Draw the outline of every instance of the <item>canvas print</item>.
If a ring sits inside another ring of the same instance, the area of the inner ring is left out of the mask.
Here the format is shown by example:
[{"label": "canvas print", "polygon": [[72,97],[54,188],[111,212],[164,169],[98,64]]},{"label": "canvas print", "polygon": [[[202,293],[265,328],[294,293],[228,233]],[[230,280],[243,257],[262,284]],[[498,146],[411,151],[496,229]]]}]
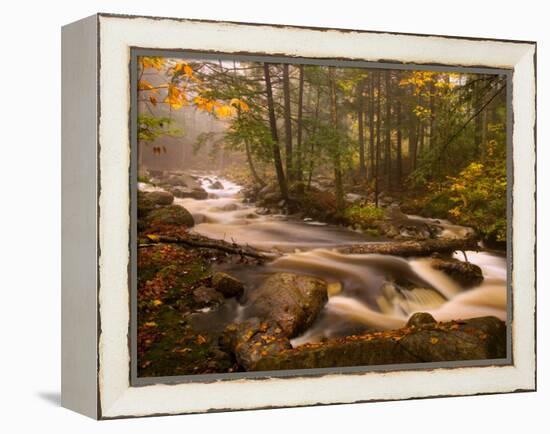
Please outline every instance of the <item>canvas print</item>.
[{"label": "canvas print", "polygon": [[135,312],[137,319],[135,347],[138,378],[156,377],[421,364],[431,362],[493,361],[507,358],[509,333],[507,189],[508,75],[484,71],[375,65],[329,64],[230,55],[137,56],[134,129],[137,182]]}]

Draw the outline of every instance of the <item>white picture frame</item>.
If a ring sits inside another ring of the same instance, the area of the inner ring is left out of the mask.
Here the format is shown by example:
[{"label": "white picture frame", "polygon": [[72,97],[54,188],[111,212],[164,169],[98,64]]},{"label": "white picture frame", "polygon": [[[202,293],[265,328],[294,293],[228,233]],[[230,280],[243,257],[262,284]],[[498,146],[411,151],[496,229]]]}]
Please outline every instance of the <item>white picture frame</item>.
[{"label": "white picture frame", "polygon": [[[535,271],[536,217],[535,213],[536,43],[526,41],[513,41],[283,26],[98,14],[63,27],[63,79],[62,140],[63,144],[62,339],[62,406],[97,419],[356,402],[527,391],[536,390],[536,353],[535,330],[536,294]],[[442,367],[427,369],[330,373],[315,376],[295,375],[291,377],[245,378],[137,385],[131,383],[129,333],[131,320],[129,271],[130,255],[130,115],[131,109],[130,74],[131,50],[136,47],[163,50],[180,50],[234,54],[241,53],[317,59],[344,59],[372,62],[507,69],[511,71],[513,120],[512,139],[513,181],[511,207],[512,246],[511,283],[513,294],[511,363],[499,366]]]}]

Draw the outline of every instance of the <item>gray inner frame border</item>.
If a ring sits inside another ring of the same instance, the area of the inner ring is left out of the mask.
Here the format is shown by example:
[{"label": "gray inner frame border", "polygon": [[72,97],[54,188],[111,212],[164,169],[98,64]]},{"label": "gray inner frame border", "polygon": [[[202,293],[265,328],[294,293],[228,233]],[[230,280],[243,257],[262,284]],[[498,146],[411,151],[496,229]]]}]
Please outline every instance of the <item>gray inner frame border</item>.
[{"label": "gray inner frame border", "polygon": [[[290,379],[298,377],[316,377],[331,374],[362,374],[368,372],[386,372],[434,369],[513,365],[513,344],[512,333],[513,311],[513,292],[512,283],[513,261],[512,243],[513,191],[513,124],[512,87],[513,69],[494,68],[481,66],[470,67],[439,64],[419,64],[382,61],[378,62],[329,58],[312,58],[250,53],[226,53],[204,50],[168,49],[160,49],[137,47],[130,47],[130,61],[129,66],[130,88],[129,128],[130,134],[130,162],[129,175],[130,197],[130,233],[129,242],[130,260],[129,264],[130,316],[128,336],[128,343],[130,354],[130,387],[136,387],[157,384],[177,384],[193,382],[204,383],[245,379],[263,380],[273,378]],[[506,135],[507,185],[507,282],[507,357],[501,359],[467,360],[440,362],[410,363],[364,366],[268,371],[152,377],[138,377],[137,372],[137,217],[137,141],[138,91],[137,86],[138,68],[137,59],[141,56],[153,56],[199,60],[229,60],[331,66],[350,68],[412,70],[506,75],[506,101],[507,113]]]}]

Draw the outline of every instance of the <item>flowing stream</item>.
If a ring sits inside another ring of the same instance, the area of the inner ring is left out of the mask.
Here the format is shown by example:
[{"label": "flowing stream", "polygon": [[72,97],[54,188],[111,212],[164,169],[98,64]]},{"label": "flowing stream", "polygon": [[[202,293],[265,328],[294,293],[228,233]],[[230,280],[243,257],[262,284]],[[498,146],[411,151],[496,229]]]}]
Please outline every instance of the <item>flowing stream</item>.
[{"label": "flowing stream", "polygon": [[[507,272],[505,256],[487,252],[465,252],[469,261],[481,267],[485,280],[477,287],[465,290],[442,272],[431,268],[429,258],[404,258],[396,256],[371,254],[357,254],[345,255],[337,252],[334,248],[374,240],[363,234],[343,227],[325,224],[308,219],[298,220],[282,215],[262,215],[262,210],[243,202],[240,186],[221,177],[200,175],[198,180],[210,197],[204,200],[186,199],[175,199],[175,203],[182,205],[193,215],[196,224],[192,231],[213,239],[220,239],[265,250],[279,250],[283,256],[261,267],[228,265],[226,269],[244,282],[246,291],[252,291],[268,274],[284,271],[306,274],[324,279],[329,284],[329,300],[315,324],[305,333],[291,342],[295,345],[363,332],[373,329],[381,330],[402,327],[413,312],[430,312],[436,320],[443,321],[492,315],[506,321],[506,286]],[[442,228],[440,237],[464,237],[471,229],[443,221],[410,216],[409,218],[437,224]],[[226,322],[242,316],[242,308],[235,302],[219,312],[208,312],[206,323]],[[215,190],[211,184],[219,180],[224,188]],[[456,252],[455,257],[464,261],[463,254]]]}]

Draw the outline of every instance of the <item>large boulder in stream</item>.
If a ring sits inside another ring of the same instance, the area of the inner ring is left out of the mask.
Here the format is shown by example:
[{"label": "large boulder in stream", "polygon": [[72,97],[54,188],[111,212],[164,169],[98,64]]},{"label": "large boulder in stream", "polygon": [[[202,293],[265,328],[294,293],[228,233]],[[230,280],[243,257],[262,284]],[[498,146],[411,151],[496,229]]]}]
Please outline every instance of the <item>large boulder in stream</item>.
[{"label": "large boulder in stream", "polygon": [[177,205],[171,205],[162,207],[153,210],[148,213],[147,218],[148,223],[152,224],[173,225],[179,225],[187,227],[192,227],[194,224],[194,220],[191,214],[184,207]]},{"label": "large boulder in stream", "polygon": [[260,371],[377,365],[470,360],[497,359],[506,357],[506,324],[495,317],[484,317],[467,320],[438,323],[427,314],[423,314],[402,328],[395,330],[372,332],[366,334],[349,336],[291,348],[286,337],[277,332],[277,328],[270,325],[261,328],[262,322],[249,322],[238,325],[231,325],[226,330],[224,339],[241,366],[248,371]]},{"label": "large boulder in stream", "polygon": [[278,273],[272,275],[265,280],[261,286],[248,294],[246,306],[247,316],[275,321],[281,328],[286,336],[291,337],[297,336],[311,326],[324,306],[328,299],[326,282],[313,277],[288,273]]},{"label": "large boulder in stream", "polygon": [[480,267],[470,262],[464,262],[454,258],[435,257],[431,261],[432,268],[443,272],[462,286],[462,287],[467,288],[478,286],[483,280],[483,274]]}]

